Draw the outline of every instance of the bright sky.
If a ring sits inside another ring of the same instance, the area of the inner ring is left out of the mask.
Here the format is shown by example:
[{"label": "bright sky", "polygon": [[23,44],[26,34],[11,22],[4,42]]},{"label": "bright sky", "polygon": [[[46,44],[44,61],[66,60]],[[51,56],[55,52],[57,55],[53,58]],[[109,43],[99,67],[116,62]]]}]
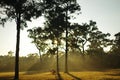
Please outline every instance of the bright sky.
[{"label": "bright sky", "polygon": [[[112,38],[113,37],[115,33],[120,32],[120,3],[119,5],[120,1],[120,0],[78,0],[79,4],[80,3],[82,10],[81,9],[82,14],[78,15],[76,20],[72,20],[75,22],[81,23],[82,22],[89,22],[89,20],[93,20],[97,22],[97,25],[99,29],[105,33],[107,33],[108,32],[112,34]],[[15,52],[16,36],[16,25],[14,21],[12,22],[10,22],[6,23],[4,29],[1,25],[0,28],[0,55],[5,55],[9,52],[7,51],[13,50],[11,51]],[[35,53],[37,52],[38,54],[38,51],[34,45],[35,44],[31,44],[31,39],[27,37],[28,35],[27,29],[31,28],[35,26],[41,26],[43,21],[44,21],[44,20],[43,16],[41,19],[40,17],[37,21],[33,21],[31,24],[29,21],[28,25],[29,27],[25,29],[22,31],[21,32],[20,52],[20,56],[22,56],[26,55],[30,53]]]}]

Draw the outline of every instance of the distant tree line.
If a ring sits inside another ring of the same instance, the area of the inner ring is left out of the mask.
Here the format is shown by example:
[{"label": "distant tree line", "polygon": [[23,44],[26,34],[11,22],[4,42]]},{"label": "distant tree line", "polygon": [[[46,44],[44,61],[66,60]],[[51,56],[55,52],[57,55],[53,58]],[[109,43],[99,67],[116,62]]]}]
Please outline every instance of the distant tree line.
[{"label": "distant tree line", "polygon": [[[81,71],[96,70],[100,70],[111,69],[120,68],[120,55],[119,57],[118,53],[104,53],[101,55],[92,55],[88,54],[84,55],[84,57],[79,54],[79,51],[73,51],[75,52],[71,51],[73,52],[69,52],[68,59],[68,70],[71,71]],[[32,74],[38,72],[49,72],[53,69],[56,70],[56,55],[50,54],[49,53],[43,54],[41,55],[42,59],[42,63],[39,59],[39,55],[36,53],[31,53],[26,56],[22,57],[19,58],[19,68],[20,72],[26,72],[26,74]],[[14,64],[15,60],[14,61],[15,57],[16,56],[12,56],[6,55],[4,56],[0,56],[0,72],[12,72],[14,71],[15,63]],[[64,71],[64,60],[65,56],[63,52],[59,52],[59,71]]]}]

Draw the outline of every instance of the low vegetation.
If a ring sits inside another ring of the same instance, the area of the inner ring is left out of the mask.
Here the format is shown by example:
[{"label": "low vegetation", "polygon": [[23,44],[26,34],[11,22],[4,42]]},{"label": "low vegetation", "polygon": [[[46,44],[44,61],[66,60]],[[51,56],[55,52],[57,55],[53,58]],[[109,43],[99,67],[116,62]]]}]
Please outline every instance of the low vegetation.
[{"label": "low vegetation", "polygon": [[[120,56],[118,56],[114,54],[105,54],[100,56],[94,55],[95,56],[91,55],[85,55],[84,57],[79,54],[80,53],[69,53],[68,64],[68,70],[73,72],[76,71],[82,71],[86,70],[84,71],[91,70],[98,70],[111,69],[120,68]],[[43,55],[42,56],[42,61],[40,61],[39,56],[32,55],[27,57],[20,57],[20,62],[19,60],[20,68],[19,66],[20,72],[29,71],[27,72],[31,71],[48,72],[52,69],[56,70],[56,56],[54,55],[49,55],[45,54]],[[13,72],[14,70],[14,58],[16,57],[12,56],[0,56],[0,72]],[[65,56],[63,55],[64,53],[59,55],[59,67],[60,71],[64,72],[64,62],[65,62],[64,60]]]},{"label": "low vegetation", "polygon": [[[70,72],[69,74],[63,73],[65,72],[60,72],[60,79],[63,80],[120,80],[120,69],[112,69],[110,70],[95,71],[88,71],[74,72]],[[20,72],[20,80],[44,80],[42,79],[47,80],[56,80],[59,78],[55,75],[51,74],[51,72],[40,73],[38,72],[36,73],[32,72],[28,74],[29,73],[24,72]],[[13,80],[14,73],[12,72],[4,72],[0,73],[0,80]]]}]

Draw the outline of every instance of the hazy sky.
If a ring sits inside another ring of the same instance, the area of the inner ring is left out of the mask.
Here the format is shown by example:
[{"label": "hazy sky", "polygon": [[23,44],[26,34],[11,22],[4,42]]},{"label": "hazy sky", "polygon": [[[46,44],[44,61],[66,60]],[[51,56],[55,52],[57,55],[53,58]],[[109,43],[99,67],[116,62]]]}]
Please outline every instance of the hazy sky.
[{"label": "hazy sky", "polygon": [[[108,32],[112,34],[112,38],[113,37],[115,33],[120,32],[120,0],[78,0],[79,4],[80,2],[81,7],[82,11],[81,9],[82,14],[78,15],[76,20],[72,20],[75,22],[81,23],[82,22],[89,22],[89,20],[92,20],[97,22],[97,27],[98,25],[99,30],[104,31],[102,32],[106,33]],[[8,51],[13,50],[11,51],[15,52],[16,36],[16,25],[14,21],[12,22],[10,22],[6,23],[5,27],[0,26],[0,55],[6,55]],[[31,22],[33,23],[28,23],[29,27],[25,29],[22,32],[21,30],[21,35],[20,50],[20,54],[21,56],[26,55],[29,53],[31,53],[38,52],[38,51],[34,45],[35,44],[31,44],[31,39],[30,39],[27,37],[28,35],[27,29],[31,28],[35,26],[39,26],[43,24],[40,24],[43,22],[44,18],[41,18],[36,21]]]}]

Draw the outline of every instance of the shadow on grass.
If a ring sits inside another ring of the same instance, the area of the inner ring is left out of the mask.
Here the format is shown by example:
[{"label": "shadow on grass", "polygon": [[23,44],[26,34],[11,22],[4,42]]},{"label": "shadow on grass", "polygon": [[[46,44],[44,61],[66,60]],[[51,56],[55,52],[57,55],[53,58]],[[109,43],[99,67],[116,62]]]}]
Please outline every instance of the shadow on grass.
[{"label": "shadow on grass", "polygon": [[56,80],[63,80],[63,79],[60,74],[59,72],[57,75],[56,73]]},{"label": "shadow on grass", "polygon": [[81,79],[80,78],[73,75],[69,73],[67,73],[68,75],[72,77],[76,80],[83,80]]},{"label": "shadow on grass", "polygon": [[2,77],[1,75],[0,80],[14,80],[13,76],[4,76]]}]

